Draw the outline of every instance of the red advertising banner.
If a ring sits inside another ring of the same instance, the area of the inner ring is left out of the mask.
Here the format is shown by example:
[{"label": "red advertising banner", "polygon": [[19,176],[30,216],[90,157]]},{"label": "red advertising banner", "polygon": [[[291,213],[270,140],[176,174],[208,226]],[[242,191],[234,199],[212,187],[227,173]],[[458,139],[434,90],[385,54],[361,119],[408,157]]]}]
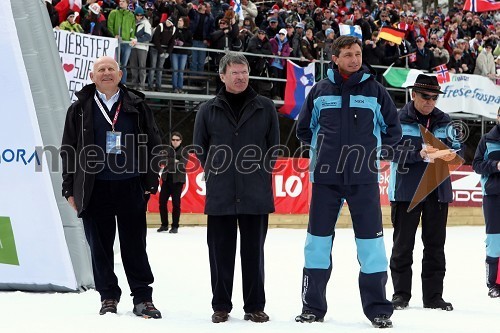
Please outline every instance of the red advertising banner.
[{"label": "red advertising banner", "polygon": [[[273,175],[273,185],[276,214],[307,214],[309,210],[310,188],[308,169],[309,160],[304,158],[284,158],[277,161]],[[463,165],[451,175],[454,201],[450,206],[467,207],[482,207],[482,192],[480,184],[480,176],[473,171],[471,165]],[[182,200],[181,208],[183,213],[203,213],[204,208],[206,188],[203,178],[203,171],[195,157],[191,156],[188,165],[187,181],[181,194]],[[381,199],[381,205],[385,206],[389,205],[388,192],[390,173],[389,162],[381,162],[380,167],[379,183]],[[149,212],[158,212],[158,195],[153,195],[149,201],[148,208]],[[171,205],[169,201],[168,207],[171,212]]]},{"label": "red advertising banner", "polygon": [[[276,213],[283,214],[307,214],[309,210],[310,184],[308,170],[309,160],[304,158],[284,158],[277,160],[273,177],[273,185]],[[203,213],[206,193],[205,181],[203,179],[203,171],[201,167],[194,156],[190,156],[190,161],[187,167],[188,172],[187,176],[187,180],[181,195],[181,209],[183,213]],[[148,204],[148,210],[151,212],[158,212],[158,194],[151,197]],[[171,210],[171,202],[169,201],[168,206],[170,212]]]}]

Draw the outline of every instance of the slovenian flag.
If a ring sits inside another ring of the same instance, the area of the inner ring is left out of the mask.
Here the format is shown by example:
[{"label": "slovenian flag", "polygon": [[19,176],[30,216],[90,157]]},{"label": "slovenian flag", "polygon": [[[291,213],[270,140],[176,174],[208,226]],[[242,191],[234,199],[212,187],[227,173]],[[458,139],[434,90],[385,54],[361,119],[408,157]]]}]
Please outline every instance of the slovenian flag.
[{"label": "slovenian flag", "polygon": [[475,12],[480,12],[491,11],[500,10],[500,2],[493,0],[466,0],[463,9],[468,11]]},{"label": "slovenian flag", "polygon": [[343,36],[352,36],[356,37],[361,40],[362,40],[362,31],[360,26],[359,25],[355,25],[353,26],[344,24],[340,24],[339,27],[340,35]]},{"label": "slovenian flag", "polygon": [[315,83],[315,63],[311,63],[306,67],[301,67],[288,60],[287,61],[287,79],[285,91],[284,105],[279,110],[280,113],[292,119],[296,119],[305,100],[309,92]]}]

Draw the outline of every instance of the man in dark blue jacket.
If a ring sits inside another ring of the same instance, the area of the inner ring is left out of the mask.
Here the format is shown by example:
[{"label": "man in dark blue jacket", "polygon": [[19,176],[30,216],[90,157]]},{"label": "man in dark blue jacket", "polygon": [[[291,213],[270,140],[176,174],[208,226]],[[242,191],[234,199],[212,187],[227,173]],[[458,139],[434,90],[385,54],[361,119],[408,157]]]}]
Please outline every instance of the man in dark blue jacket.
[{"label": "man in dark blue jacket", "polygon": [[[411,296],[413,252],[416,231],[422,219],[422,239],[424,246],[422,265],[422,287],[424,308],[442,309],[449,311],[453,310],[451,303],[445,302],[442,297],[445,272],[445,257],[444,250],[448,209],[448,203],[453,201],[451,184],[447,165],[443,158],[432,160],[433,152],[437,149],[422,140],[420,125],[450,148],[460,149],[460,145],[450,125],[451,117],[435,107],[439,94],[442,94],[436,77],[420,74],[412,87],[412,100],[399,111],[403,132],[400,148],[407,147],[412,150],[405,150],[405,157],[401,158],[396,154],[392,163],[388,193],[391,204],[391,216],[394,229],[392,254],[390,264],[394,293],[392,300],[394,308],[398,310],[408,307]],[[432,191],[419,203],[413,209],[411,205],[416,193],[424,188],[419,186],[421,182]],[[432,168],[428,168],[429,161],[433,163]],[[443,182],[435,181],[442,176]],[[456,154],[452,153],[449,157],[453,159]],[[425,173],[432,173],[423,179]]]},{"label": "man in dark blue jacket", "polygon": [[225,86],[221,88],[217,96],[201,105],[196,117],[194,132],[194,142],[197,156],[204,170],[206,185],[205,215],[207,213],[207,239],[209,254],[213,298],[212,305],[214,312],[211,322],[218,323],[227,321],[232,308],[232,291],[238,226],[240,233],[240,249],[243,284],[244,319],[256,322],[265,322],[270,319],[264,311],[265,304],[264,279],[264,246],[268,225],[268,214],[274,212],[274,203],[272,185],[272,170],[275,159],[274,153],[279,143],[279,131],[277,114],[273,103],[270,99],[260,96],[249,86],[249,64],[244,55],[230,52],[221,59],[219,65],[220,77]]},{"label": "man in dark blue jacket", "polygon": [[302,298],[303,304],[302,314],[296,317],[297,322],[323,321],[327,310],[326,287],[331,274],[331,252],[335,231],[335,223],[345,200],[349,203],[356,240],[358,258],[360,265],[359,284],[363,311],[374,327],[393,327],[390,318],[393,311],[392,304],[386,299],[387,259],[384,244],[378,180],[378,163],[383,144],[389,151],[401,139],[401,129],[396,108],[385,88],[377,82],[362,63],[361,41],[352,36],[341,36],[334,41],[332,48],[333,67],[328,70],[326,79],[319,81],[310,91],[300,113],[297,125],[297,137],[304,143],[310,146],[310,177],[313,184],[308,228],[305,249],[305,266],[303,270]]}]

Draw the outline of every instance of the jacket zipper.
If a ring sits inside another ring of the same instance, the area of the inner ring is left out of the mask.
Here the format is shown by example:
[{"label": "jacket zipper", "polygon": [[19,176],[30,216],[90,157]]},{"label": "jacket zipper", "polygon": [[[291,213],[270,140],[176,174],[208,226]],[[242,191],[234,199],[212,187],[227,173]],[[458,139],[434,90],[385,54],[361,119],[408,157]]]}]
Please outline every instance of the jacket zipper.
[{"label": "jacket zipper", "polygon": [[[82,117],[81,122],[82,132],[81,130],[82,136],[82,147],[85,147],[84,140],[84,129],[85,131],[84,122],[84,116],[83,107],[81,107]],[[82,185],[83,191],[82,196],[81,207],[83,211],[84,200],[85,194],[85,190],[86,176],[85,178],[86,173],[84,170],[83,175],[83,187]]]}]

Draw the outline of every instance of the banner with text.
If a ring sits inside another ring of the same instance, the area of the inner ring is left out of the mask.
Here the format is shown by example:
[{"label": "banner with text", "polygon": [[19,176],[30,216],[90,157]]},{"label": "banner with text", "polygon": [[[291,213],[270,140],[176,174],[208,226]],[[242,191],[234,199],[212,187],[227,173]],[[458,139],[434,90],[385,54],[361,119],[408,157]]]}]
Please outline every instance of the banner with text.
[{"label": "banner with text", "polygon": [[[273,185],[276,214],[307,214],[309,210],[309,204],[311,191],[308,170],[309,160],[304,158],[284,158],[277,161],[273,178]],[[480,176],[473,171],[470,165],[463,165],[451,175],[454,201],[450,206],[469,207],[482,207],[482,193],[480,183]],[[187,169],[189,170],[186,183],[181,194],[182,202],[181,208],[183,213],[203,213],[206,191],[205,183],[203,179],[203,171],[194,157],[191,156]],[[389,184],[390,172],[389,163],[381,161],[379,183],[381,205],[386,207],[390,204],[387,194]],[[158,212],[158,195],[153,195],[149,201],[148,210],[152,212]],[[171,212],[171,200],[167,207]]]},{"label": "banner with text", "polygon": [[[288,158],[284,159],[280,159],[276,162],[275,169],[273,176],[273,185],[276,213],[283,214],[306,214],[309,210],[310,185],[308,171],[309,160],[302,158]],[[182,201],[181,210],[186,213],[203,213],[206,193],[206,186],[203,177],[203,171],[195,157],[192,155],[186,169],[191,171],[187,173],[187,179],[181,195]],[[158,212],[158,199],[159,195],[153,195],[149,201],[148,208],[149,212]],[[168,205],[171,212],[171,202],[169,201]]]},{"label": "banner with text", "polygon": [[89,74],[92,69],[94,61],[101,56],[110,56],[116,59],[115,54],[118,46],[118,42],[116,38],[103,37],[65,31],[55,29],[54,31],[56,42],[61,59],[61,63],[66,79],[70,96],[72,102],[76,100],[75,92],[77,92],[84,86],[91,83]]},{"label": "banner with text", "polygon": [[462,112],[487,117],[495,120],[500,103],[500,86],[495,85],[493,81],[486,77],[478,75],[460,74],[450,74],[451,81],[441,84],[441,89],[444,93],[438,100],[437,107],[447,113]]}]

